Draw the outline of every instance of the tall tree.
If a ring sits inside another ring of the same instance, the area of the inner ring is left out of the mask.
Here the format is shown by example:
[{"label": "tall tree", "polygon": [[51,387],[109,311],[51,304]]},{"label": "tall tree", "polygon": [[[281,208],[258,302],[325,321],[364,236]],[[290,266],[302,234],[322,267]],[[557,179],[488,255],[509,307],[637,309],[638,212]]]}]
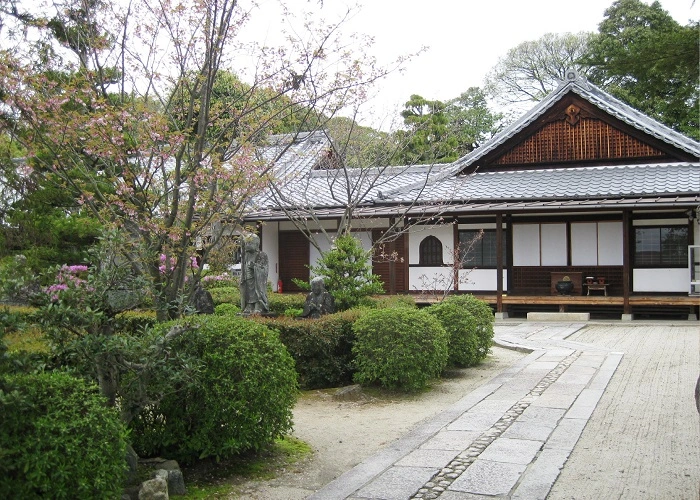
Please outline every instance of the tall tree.
[{"label": "tall tree", "polygon": [[585,76],[588,68],[578,61],[587,52],[591,34],[582,32],[574,34],[570,33],[557,34],[549,33],[536,40],[523,42],[509,51],[505,57],[501,58],[486,78],[487,93],[497,101],[504,104],[525,103],[540,100],[559,85],[565,78],[566,71],[573,69]]},{"label": "tall tree", "polygon": [[698,81],[700,77],[699,63],[700,53],[698,42],[700,31],[698,22],[692,22],[685,26],[680,25],[662,7],[658,0],[649,5],[639,0],[617,0],[606,10],[604,19],[599,26],[599,31],[592,39],[582,62],[590,67],[589,78],[619,98],[648,115],[691,137],[700,138],[699,101]]},{"label": "tall tree", "polygon": [[204,259],[219,236],[210,232],[216,220],[239,220],[251,196],[264,186],[275,158],[262,161],[253,152],[260,138],[283,127],[299,130],[321,126],[320,117],[332,117],[341,107],[363,99],[363,88],[388,71],[375,66],[373,58],[361,52],[372,44],[358,42],[356,52],[349,52],[340,29],[344,21],[316,26],[309,17],[306,32],[290,32],[283,49],[252,44],[255,78],[244,86],[222,72],[232,72],[237,60],[250,61],[251,44],[242,44],[237,38],[251,11],[238,0],[185,0],[176,4],[145,0],[128,4],[109,4],[91,0],[67,0],[31,10],[22,0],[2,3],[0,27],[17,42],[0,50],[0,132],[19,142],[27,153],[27,165],[34,175],[58,179],[82,209],[91,212],[105,228],[115,228],[122,232],[122,252],[136,273],[150,280],[160,319],[177,316],[183,311],[181,298],[197,280],[202,263],[193,270],[191,258],[202,241]]},{"label": "tall tree", "polygon": [[405,104],[401,116],[403,117],[406,130],[398,132],[397,136],[405,148],[402,154],[402,160],[404,164],[446,163],[454,160],[458,157],[455,139],[450,135],[448,127],[448,117],[446,111],[446,104],[438,100],[428,100],[419,95],[413,94]]},{"label": "tall tree", "polygon": [[498,131],[500,122],[503,117],[502,113],[492,112],[489,107],[485,93],[480,87],[470,87],[458,97],[447,102],[446,111],[448,122],[447,126],[450,136],[454,138],[457,156],[460,157],[472,151],[489,139]]}]

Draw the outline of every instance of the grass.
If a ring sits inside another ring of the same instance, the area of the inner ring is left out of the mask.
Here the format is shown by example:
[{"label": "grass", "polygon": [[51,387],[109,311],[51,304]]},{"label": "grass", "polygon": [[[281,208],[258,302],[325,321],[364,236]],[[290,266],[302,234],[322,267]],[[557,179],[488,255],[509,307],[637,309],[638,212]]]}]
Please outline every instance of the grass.
[{"label": "grass", "polygon": [[248,481],[256,481],[272,479],[287,468],[304,460],[312,454],[310,446],[304,442],[290,436],[276,440],[270,447],[255,454],[249,454],[223,461],[207,460],[188,466],[182,467],[188,494],[183,498],[196,499],[227,498],[238,492],[241,485]]}]

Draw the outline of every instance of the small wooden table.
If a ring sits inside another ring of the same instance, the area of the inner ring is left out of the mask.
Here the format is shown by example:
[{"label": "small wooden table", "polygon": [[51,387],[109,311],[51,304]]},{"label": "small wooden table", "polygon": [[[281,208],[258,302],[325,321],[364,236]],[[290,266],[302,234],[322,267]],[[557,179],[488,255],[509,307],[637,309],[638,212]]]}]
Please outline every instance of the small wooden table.
[{"label": "small wooden table", "polygon": [[603,291],[605,296],[607,296],[607,288],[609,284],[607,283],[602,284],[598,283],[593,283],[589,284],[585,283],[584,284],[587,288],[587,295],[590,296],[590,291],[592,290]]}]

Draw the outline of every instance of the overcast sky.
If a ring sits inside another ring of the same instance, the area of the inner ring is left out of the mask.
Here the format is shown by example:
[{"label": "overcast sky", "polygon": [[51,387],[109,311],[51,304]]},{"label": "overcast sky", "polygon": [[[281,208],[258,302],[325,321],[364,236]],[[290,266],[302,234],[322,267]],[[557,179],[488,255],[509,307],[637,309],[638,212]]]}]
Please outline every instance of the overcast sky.
[{"label": "overcast sky", "polygon": [[[381,85],[373,106],[378,116],[402,108],[412,93],[429,99],[445,100],[456,97],[471,86],[481,86],[487,73],[508,50],[525,41],[539,39],[543,34],[587,31],[594,32],[613,0],[428,0],[421,1],[400,0],[365,0],[364,4],[344,29],[368,34],[375,38],[374,52],[380,61],[387,62],[400,55],[417,51],[424,46],[429,47],[425,53],[408,63],[405,72],[388,77]],[[693,0],[660,0],[661,4],[681,25],[700,18],[700,1],[693,5]],[[324,0],[320,9],[318,0],[288,0],[287,4],[312,9],[329,19],[354,3],[348,0]],[[275,0],[260,0],[263,8]],[[273,18],[268,20],[274,26]]]}]

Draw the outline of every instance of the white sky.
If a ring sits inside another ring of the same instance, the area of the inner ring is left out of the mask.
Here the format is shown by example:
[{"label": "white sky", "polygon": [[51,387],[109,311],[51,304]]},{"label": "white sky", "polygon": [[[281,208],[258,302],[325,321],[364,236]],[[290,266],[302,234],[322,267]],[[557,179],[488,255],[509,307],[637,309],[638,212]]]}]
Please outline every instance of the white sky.
[{"label": "white sky", "polygon": [[[586,31],[595,32],[612,0],[430,0],[426,1],[396,0],[364,0],[365,4],[344,29],[374,36],[375,44],[372,51],[380,61],[386,63],[401,55],[417,51],[423,46],[429,47],[428,51],[408,63],[403,73],[390,76],[380,85],[377,96],[372,102],[372,107],[378,116],[392,114],[408,100],[411,94],[419,94],[425,98],[445,100],[456,97],[471,86],[481,86],[487,73],[508,50],[525,41],[539,39],[543,34]],[[287,5],[311,10],[331,20],[353,3],[349,0],[324,0],[322,9],[318,0],[287,0]],[[693,6],[693,0],[660,0],[661,5],[682,25],[700,17],[700,0]],[[256,30],[259,36],[264,29],[259,14],[255,13]],[[277,25],[273,15],[262,16],[269,22],[267,29],[274,30]],[[276,0],[259,0],[263,12]]]}]

